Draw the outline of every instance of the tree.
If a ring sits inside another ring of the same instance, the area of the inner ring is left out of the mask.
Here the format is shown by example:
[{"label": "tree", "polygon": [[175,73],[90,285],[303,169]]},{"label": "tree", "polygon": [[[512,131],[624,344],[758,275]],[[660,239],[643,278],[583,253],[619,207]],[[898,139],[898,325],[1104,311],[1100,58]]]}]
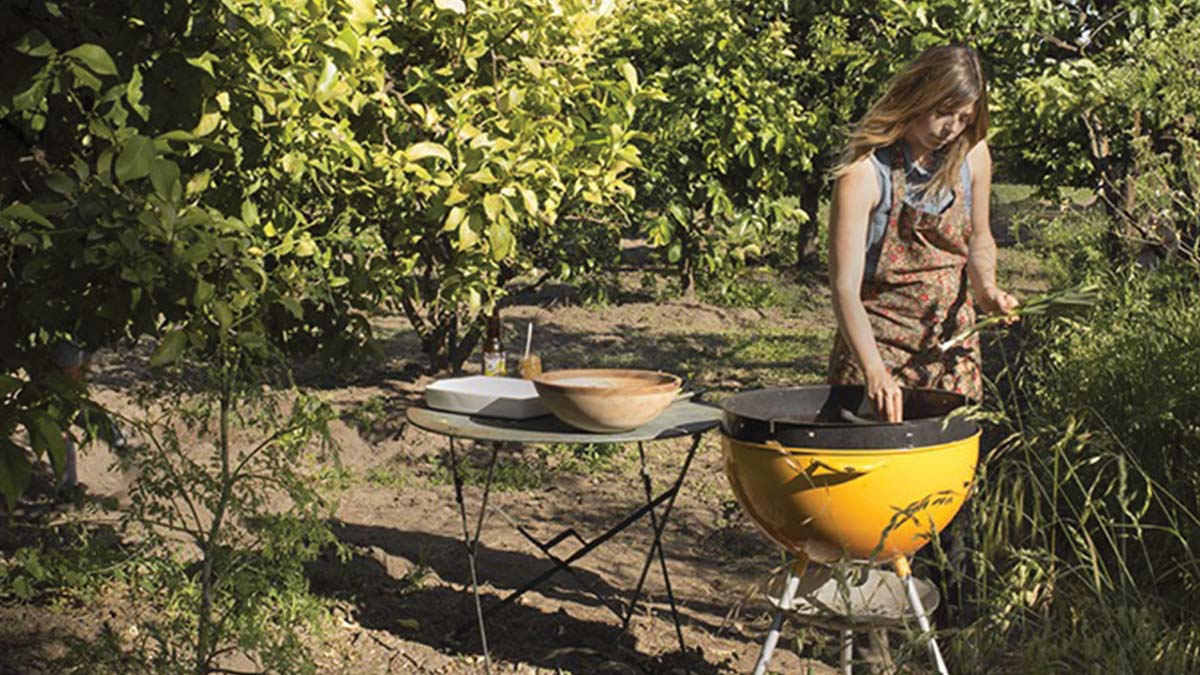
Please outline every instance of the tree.
[{"label": "tree", "polygon": [[566,280],[584,279],[616,242],[617,228],[606,225],[580,237],[581,224],[601,221],[609,205],[633,196],[625,176],[641,164],[632,120],[644,96],[635,70],[627,63],[597,63],[594,47],[612,21],[606,8],[592,8],[591,3],[524,0],[520,2],[410,3],[402,19],[392,22],[389,37],[406,49],[388,62],[388,92],[398,100],[397,117],[390,125],[389,137],[406,149],[378,158],[390,184],[403,185],[406,198],[381,204],[378,213],[390,263],[397,269],[394,298],[414,326],[435,369],[458,369],[479,340],[482,326],[477,317],[501,299],[506,282],[535,268]]},{"label": "tree", "polygon": [[785,227],[797,227],[802,215],[792,199],[819,150],[812,137],[815,117],[793,87],[797,55],[787,40],[788,26],[780,17],[722,0],[660,0],[632,5],[620,15],[621,27],[606,47],[610,59],[627,59],[644,72],[648,87],[660,92],[638,124],[652,140],[638,183],[637,209],[651,244],[665,251],[667,261],[678,266],[681,289],[689,293],[698,280],[706,285],[729,283],[746,258],[764,255]]},{"label": "tree", "polygon": [[1148,246],[1174,250],[1196,240],[1196,209],[1185,196],[1195,191],[1195,151],[1200,132],[1196,125],[1200,92],[1194,76],[1200,59],[1196,44],[1200,33],[1200,4],[1132,1],[1088,6],[1058,6],[1039,23],[1032,20],[1023,25],[1030,39],[1040,35],[1038,57],[1013,82],[1005,108],[1012,111],[999,139],[1018,156],[1014,167],[1024,179],[1053,191],[1062,186],[1086,186],[1094,189],[1115,224],[1109,235],[1109,253],[1115,260],[1125,259]]}]

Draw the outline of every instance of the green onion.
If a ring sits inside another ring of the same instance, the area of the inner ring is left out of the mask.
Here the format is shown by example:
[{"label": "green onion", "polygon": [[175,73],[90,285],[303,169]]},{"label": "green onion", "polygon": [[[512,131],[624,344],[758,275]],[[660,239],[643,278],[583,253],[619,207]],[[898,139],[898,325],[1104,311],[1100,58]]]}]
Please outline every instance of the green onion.
[{"label": "green onion", "polygon": [[984,331],[1009,323],[1014,317],[1019,318],[1030,316],[1056,316],[1094,306],[1101,297],[1099,285],[1088,283],[1066,289],[1032,297],[1021,303],[1010,314],[991,316],[978,321],[952,338],[938,345],[938,349],[944,352],[960,344],[968,338]]}]

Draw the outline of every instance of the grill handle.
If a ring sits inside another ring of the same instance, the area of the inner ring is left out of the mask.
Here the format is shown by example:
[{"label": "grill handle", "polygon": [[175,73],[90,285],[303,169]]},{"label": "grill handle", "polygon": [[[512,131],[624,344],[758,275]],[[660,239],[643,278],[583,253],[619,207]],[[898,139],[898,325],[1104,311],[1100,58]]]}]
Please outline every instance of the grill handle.
[{"label": "grill handle", "polygon": [[835,466],[829,464],[818,459],[813,459],[810,464],[817,469],[822,469],[832,474],[839,475],[863,475],[883,468],[887,465],[887,461],[882,461],[866,464]]}]

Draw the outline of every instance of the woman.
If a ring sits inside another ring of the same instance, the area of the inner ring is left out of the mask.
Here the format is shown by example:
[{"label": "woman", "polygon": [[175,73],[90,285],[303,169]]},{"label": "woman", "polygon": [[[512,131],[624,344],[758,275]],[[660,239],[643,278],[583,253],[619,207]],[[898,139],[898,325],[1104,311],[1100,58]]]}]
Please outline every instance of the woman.
[{"label": "woman", "polygon": [[982,389],[978,338],[972,337],[944,350],[939,347],[975,322],[972,297],[986,313],[1010,314],[1018,302],[995,284],[996,248],[989,225],[991,159],[985,139],[988,126],[986,81],[976,52],[966,47],[948,46],[928,49],[889,82],[885,94],[873,105],[852,132],[836,175],[830,218],[830,277],[839,332],[830,359],[830,381],[834,384],[863,384],[879,416],[896,423],[903,417],[901,386],[948,389],[979,400]]}]

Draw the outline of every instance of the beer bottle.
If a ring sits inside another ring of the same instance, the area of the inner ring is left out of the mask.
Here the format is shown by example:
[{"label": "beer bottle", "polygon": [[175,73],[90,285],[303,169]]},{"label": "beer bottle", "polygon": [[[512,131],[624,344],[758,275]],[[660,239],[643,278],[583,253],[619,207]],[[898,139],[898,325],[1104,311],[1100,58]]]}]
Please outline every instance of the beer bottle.
[{"label": "beer bottle", "polygon": [[503,376],[507,375],[506,356],[501,340],[501,323],[498,306],[496,307],[488,320],[486,334],[482,349],[483,374],[489,376]]}]

